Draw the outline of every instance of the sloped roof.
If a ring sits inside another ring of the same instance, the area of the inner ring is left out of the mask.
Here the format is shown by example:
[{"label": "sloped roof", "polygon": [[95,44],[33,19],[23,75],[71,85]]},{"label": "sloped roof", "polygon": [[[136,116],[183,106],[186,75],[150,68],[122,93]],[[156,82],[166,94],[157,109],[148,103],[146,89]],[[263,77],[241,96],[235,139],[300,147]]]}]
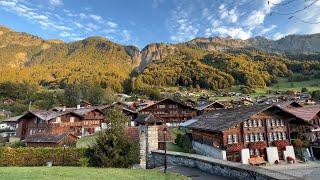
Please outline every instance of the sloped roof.
[{"label": "sloped roof", "polygon": [[313,119],[320,111],[320,106],[304,106],[306,107],[294,108],[286,108],[285,110],[289,112],[297,117],[298,117],[306,121],[309,121]]},{"label": "sloped roof", "polygon": [[155,103],[148,106],[146,106],[142,108],[137,110],[138,112],[144,109],[148,108],[152,106],[160,103],[166,101],[170,101],[174,103],[176,103],[184,107],[189,109],[196,110],[195,108],[191,107],[179,102],[169,98],[165,98],[165,99],[159,101]]},{"label": "sloped roof", "polygon": [[295,107],[304,107],[302,105],[295,101],[285,101],[276,103],[280,108],[287,108],[291,105]]},{"label": "sloped roof", "polygon": [[198,120],[186,126],[189,128],[194,129],[199,129],[211,131],[216,131],[220,132],[234,126],[235,125],[248,119],[252,116],[272,106],[268,105],[255,105],[257,106],[242,107],[231,109],[222,109],[211,112],[208,113],[194,118],[192,119]]},{"label": "sloped roof", "polygon": [[147,123],[147,124],[151,123],[155,124],[153,123],[162,123],[163,121],[162,119],[158,118],[157,118],[150,113],[146,113],[148,114],[139,114],[137,118],[134,121],[138,123],[143,124]]},{"label": "sloped roof", "polygon": [[203,110],[208,107],[214,104],[218,104],[223,106],[224,108],[225,106],[225,105],[219,102],[207,102],[209,103],[205,103],[205,104],[194,107],[196,109],[201,111],[202,110]]},{"label": "sloped roof", "polygon": [[75,137],[77,137],[73,135],[70,133],[62,133],[60,134],[35,134],[27,137],[25,140],[28,144],[28,142],[37,143],[58,143],[64,139],[66,137],[70,135],[74,136]]},{"label": "sloped roof", "polygon": [[21,115],[19,116],[11,117],[2,121],[6,122],[16,122],[23,116]]},{"label": "sloped roof", "polygon": [[[63,115],[71,112],[69,111],[52,111],[36,110],[29,110],[28,112],[39,118],[43,120],[47,120],[47,121]],[[22,118],[24,116],[23,114]]]}]

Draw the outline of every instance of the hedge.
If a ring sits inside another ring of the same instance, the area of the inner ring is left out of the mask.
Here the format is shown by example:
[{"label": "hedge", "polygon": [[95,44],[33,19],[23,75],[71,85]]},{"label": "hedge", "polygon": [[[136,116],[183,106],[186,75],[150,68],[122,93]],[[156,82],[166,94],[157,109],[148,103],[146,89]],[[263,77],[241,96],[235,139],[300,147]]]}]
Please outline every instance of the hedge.
[{"label": "hedge", "polygon": [[27,147],[23,148],[14,148],[6,147],[4,148],[0,148],[0,166],[41,166],[46,165],[47,162],[51,161],[53,165],[58,166],[77,166],[81,165],[83,160],[85,158],[85,149],[73,148],[31,148]]}]

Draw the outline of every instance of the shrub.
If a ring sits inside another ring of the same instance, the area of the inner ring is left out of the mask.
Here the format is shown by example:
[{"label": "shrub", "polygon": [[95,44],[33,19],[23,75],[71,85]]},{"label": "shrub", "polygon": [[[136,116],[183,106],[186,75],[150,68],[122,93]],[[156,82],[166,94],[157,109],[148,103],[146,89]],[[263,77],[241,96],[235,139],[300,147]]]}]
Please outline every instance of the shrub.
[{"label": "shrub", "polygon": [[62,149],[64,148],[26,148],[28,147],[20,148],[14,148],[6,147],[4,148],[0,148],[0,166],[41,166],[45,165],[47,161],[52,161],[53,165],[58,166],[77,166],[80,158],[85,158],[85,153],[84,149],[68,148]]},{"label": "shrub", "polygon": [[95,144],[89,147],[86,153],[89,159],[89,166],[98,167],[117,167],[126,168],[131,166],[138,161],[138,148],[137,143],[131,140],[125,132],[124,128],[128,121],[128,118],[120,111],[111,110],[110,112],[107,112],[109,118],[110,126],[109,128],[102,132],[100,132]]}]

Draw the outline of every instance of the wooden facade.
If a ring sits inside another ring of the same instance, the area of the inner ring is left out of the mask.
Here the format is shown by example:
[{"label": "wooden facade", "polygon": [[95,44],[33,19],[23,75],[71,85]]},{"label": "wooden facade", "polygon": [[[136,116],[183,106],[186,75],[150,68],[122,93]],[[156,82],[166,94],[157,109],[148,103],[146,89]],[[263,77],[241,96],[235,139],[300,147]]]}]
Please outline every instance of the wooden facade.
[{"label": "wooden facade", "polygon": [[76,142],[78,138],[78,137],[72,134],[68,133],[64,133],[60,134],[37,134],[29,136],[25,141],[26,141],[27,148],[28,147],[65,147],[63,146],[72,147],[76,147]]},{"label": "wooden facade", "polygon": [[[283,111],[277,107],[270,107],[260,112],[260,111],[242,120],[240,120],[226,128],[222,128],[221,130],[207,128],[199,126],[192,127],[191,125],[193,140],[216,148],[226,150],[227,154],[227,160],[239,162],[241,160],[240,155],[241,149],[246,148],[250,150],[250,157],[260,156],[266,158],[266,152],[265,148],[269,146],[277,146],[279,151],[279,158],[283,160],[283,147],[278,147],[278,144],[290,144],[290,140],[293,135],[299,131],[299,130],[294,127],[300,127],[311,126],[303,120],[295,118],[293,115]],[[206,122],[210,124],[210,119]]]},{"label": "wooden facade", "polygon": [[197,115],[197,111],[193,108],[175,101],[170,99],[165,99],[163,100],[158,102],[154,104],[139,110],[137,111],[142,114],[146,114],[150,113],[156,117],[158,117],[163,120],[171,126],[176,126],[180,124],[182,122],[184,122],[196,116]]},{"label": "wooden facade", "polygon": [[66,132],[70,132],[77,136],[82,136],[89,135],[93,133],[101,130],[102,123],[106,123],[106,119],[104,115],[100,110],[96,109],[82,109],[80,110],[76,109],[72,111],[39,111],[29,111],[19,119],[18,127],[16,131],[17,136],[21,139],[24,139],[31,135],[43,133],[46,134],[57,134]]}]

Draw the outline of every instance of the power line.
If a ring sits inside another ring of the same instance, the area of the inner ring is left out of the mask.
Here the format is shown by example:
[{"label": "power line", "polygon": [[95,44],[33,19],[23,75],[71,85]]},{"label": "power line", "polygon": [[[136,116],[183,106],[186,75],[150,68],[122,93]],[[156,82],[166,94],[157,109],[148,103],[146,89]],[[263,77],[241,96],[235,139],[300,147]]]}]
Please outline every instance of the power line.
[{"label": "power line", "polygon": [[[293,15],[297,13],[301,12],[311,7],[316,4],[319,0],[314,0],[313,2],[307,5],[303,8],[295,11],[286,13],[276,12],[272,12],[270,13],[272,16],[273,13],[281,15]],[[270,1],[268,1],[268,4],[270,4]]]},{"label": "power line", "polygon": [[304,23],[311,24],[320,24],[320,21],[316,22],[312,22],[301,19],[295,16],[291,16],[287,19],[295,19]]}]

